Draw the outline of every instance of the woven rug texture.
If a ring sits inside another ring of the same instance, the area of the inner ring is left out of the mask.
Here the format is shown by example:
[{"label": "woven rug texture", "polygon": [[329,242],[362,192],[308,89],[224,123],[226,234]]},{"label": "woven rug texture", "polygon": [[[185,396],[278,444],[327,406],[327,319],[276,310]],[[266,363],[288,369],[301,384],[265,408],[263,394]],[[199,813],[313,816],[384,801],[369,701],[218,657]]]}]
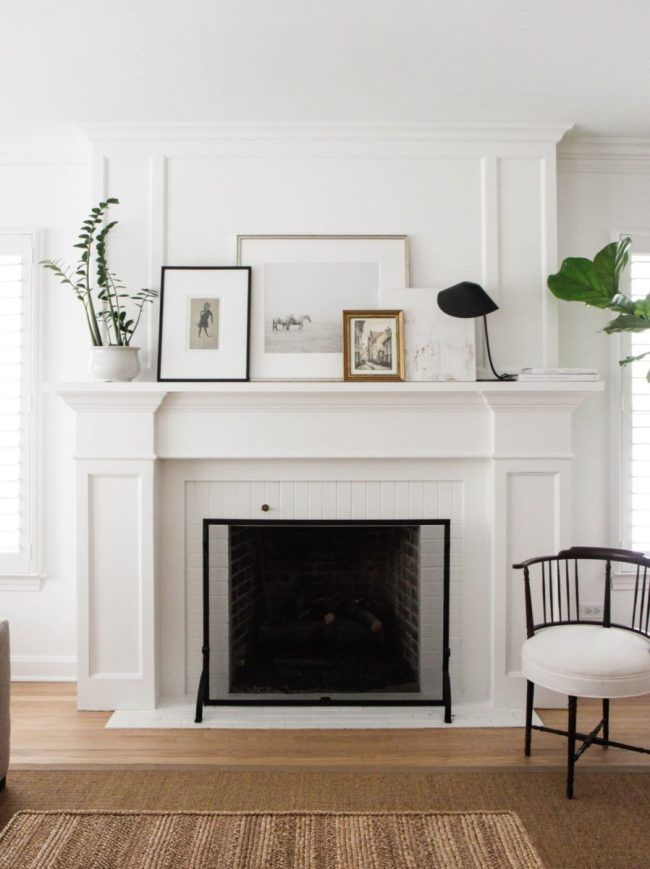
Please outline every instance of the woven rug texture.
[{"label": "woven rug texture", "polygon": [[212,866],[239,869],[410,869],[414,867],[444,867],[450,869],[538,869],[542,866],[518,817],[513,813],[151,813],[116,812],[25,812],[16,814],[0,836],[0,866],[4,869],[94,869],[207,869]]},{"label": "woven rug texture", "polygon": [[433,771],[313,771],[227,770],[202,767],[186,768],[118,768],[87,770],[10,770],[5,791],[0,792],[0,828],[18,811],[55,810],[74,813],[80,810],[179,812],[364,812],[481,812],[508,811],[517,813],[546,869],[647,869],[650,864],[650,772],[615,769],[599,771],[577,767],[576,799],[569,801],[564,797],[565,775],[564,769],[519,768],[515,770]]}]

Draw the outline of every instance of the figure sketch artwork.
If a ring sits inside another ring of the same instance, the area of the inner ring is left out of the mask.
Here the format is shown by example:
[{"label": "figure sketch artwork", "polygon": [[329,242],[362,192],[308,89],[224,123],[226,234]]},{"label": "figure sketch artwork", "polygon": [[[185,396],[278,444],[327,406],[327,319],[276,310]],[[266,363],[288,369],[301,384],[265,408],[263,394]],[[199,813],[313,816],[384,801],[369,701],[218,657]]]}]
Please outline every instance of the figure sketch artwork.
[{"label": "figure sketch artwork", "polygon": [[247,267],[213,266],[162,266],[159,330],[158,381],[186,381],[190,382],[245,381],[249,380],[249,352],[251,269]]},{"label": "figure sketch artwork", "polygon": [[219,350],[219,312],[220,302],[219,298],[201,298],[189,297],[188,302],[188,311],[189,311],[187,328],[188,334],[188,350]]},{"label": "figure sketch artwork", "polygon": [[352,304],[361,308],[376,305],[378,292],[378,263],[347,263],[282,263],[266,264],[265,272],[265,353],[285,353],[340,354],[342,343],[341,311]]}]

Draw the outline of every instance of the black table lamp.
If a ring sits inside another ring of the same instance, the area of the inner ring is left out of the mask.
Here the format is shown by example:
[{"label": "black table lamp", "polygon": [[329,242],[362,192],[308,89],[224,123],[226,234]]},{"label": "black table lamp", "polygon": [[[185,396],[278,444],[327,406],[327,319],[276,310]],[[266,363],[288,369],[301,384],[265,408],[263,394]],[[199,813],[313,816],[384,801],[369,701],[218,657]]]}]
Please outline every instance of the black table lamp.
[{"label": "black table lamp", "polygon": [[451,316],[461,318],[483,318],[486,347],[490,367],[496,379],[502,381],[515,379],[516,375],[506,374],[498,374],[494,367],[491,355],[487,322],[487,314],[497,311],[498,307],[481,286],[475,283],[464,281],[439,292],[437,298],[439,308],[445,313]]}]

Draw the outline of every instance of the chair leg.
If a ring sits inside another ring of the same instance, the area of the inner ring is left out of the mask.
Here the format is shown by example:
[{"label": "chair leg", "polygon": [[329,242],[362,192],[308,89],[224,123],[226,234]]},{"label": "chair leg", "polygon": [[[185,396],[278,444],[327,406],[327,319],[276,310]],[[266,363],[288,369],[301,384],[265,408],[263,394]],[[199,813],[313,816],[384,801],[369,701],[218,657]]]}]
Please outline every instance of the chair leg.
[{"label": "chair leg", "polygon": [[526,712],[525,727],[525,754],[528,758],[531,754],[532,723],[534,690],[534,683],[527,680]]},{"label": "chair leg", "polygon": [[[610,703],[609,699],[603,699],[602,706],[602,715],[604,723],[603,728],[603,738],[608,741],[609,737],[609,719]],[[606,745],[602,747],[607,750],[608,746]]]},{"label": "chair leg", "polygon": [[574,781],[575,753],[576,735],[577,703],[577,697],[573,696],[569,696],[568,701],[568,737],[567,760],[567,798],[573,799]]}]

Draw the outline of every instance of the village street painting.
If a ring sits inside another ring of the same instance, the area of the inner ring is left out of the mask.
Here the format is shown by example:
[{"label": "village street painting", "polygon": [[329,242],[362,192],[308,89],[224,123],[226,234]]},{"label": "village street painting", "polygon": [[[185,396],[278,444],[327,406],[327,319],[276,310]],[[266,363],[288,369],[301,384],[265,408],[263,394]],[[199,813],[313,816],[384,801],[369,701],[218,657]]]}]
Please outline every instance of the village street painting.
[{"label": "village street painting", "polygon": [[265,265],[265,353],[342,353],[342,330],[341,313],[344,308],[353,306],[364,308],[377,306],[379,277],[377,263],[275,263]]},{"label": "village street painting", "polygon": [[392,372],[394,368],[393,361],[395,355],[394,340],[394,318],[382,319],[377,317],[369,319],[355,319],[353,324],[354,328],[354,372],[361,372],[377,371],[387,373]]},{"label": "village street painting", "polygon": [[343,312],[344,327],[344,380],[404,380],[403,310],[384,310],[360,310]]}]

